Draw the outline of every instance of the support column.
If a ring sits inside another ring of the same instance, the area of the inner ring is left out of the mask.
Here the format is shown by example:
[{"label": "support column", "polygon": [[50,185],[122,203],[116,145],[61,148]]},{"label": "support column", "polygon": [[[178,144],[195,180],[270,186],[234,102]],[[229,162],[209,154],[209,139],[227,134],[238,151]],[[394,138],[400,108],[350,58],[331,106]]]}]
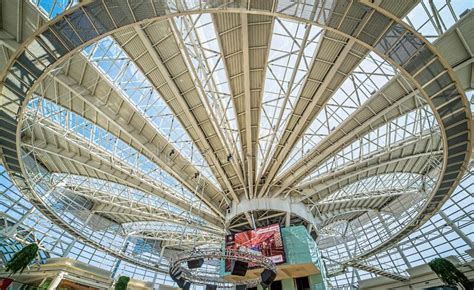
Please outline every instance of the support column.
[{"label": "support column", "polygon": [[[121,258],[117,257],[117,260],[114,265],[112,269],[111,279],[112,278],[114,278],[119,267],[121,263]],[[127,237],[124,241],[122,248],[120,252],[121,254],[125,253],[129,245],[128,236]]]},{"label": "support column", "polygon": [[75,244],[77,240],[78,239],[74,238],[63,253],[62,257],[67,257],[71,250]]},{"label": "support column", "polygon": [[402,249],[398,246],[396,248],[398,252],[404,261],[406,265],[410,268],[412,267],[411,263],[409,262]]},{"label": "support column", "polygon": [[466,236],[462,230],[457,227],[457,226],[444,212],[440,211],[438,213],[442,218],[460,237],[471,249],[474,249],[474,244],[470,239],[470,238]]},{"label": "support column", "polygon": [[[159,259],[157,265],[159,267],[161,266],[161,262],[164,255],[165,250],[166,248],[166,244],[164,247],[163,245],[160,251],[160,254]],[[153,285],[156,285],[157,283],[158,271],[155,271],[154,277],[153,280]]]},{"label": "support column", "polygon": [[58,286],[66,274],[66,272],[60,272],[52,281],[48,288],[48,290],[53,290],[57,289]]},{"label": "support column", "polygon": [[165,246],[162,246],[160,253],[160,254],[158,262],[158,268],[161,264],[161,262],[163,258],[165,250],[167,246],[168,245],[163,245]]},{"label": "support column", "polygon": [[[343,243],[343,244],[347,252],[350,259],[352,259],[352,254],[345,240]],[[357,277],[357,281],[360,281],[361,279],[357,269],[353,267],[352,266],[353,272],[352,278],[353,276],[354,278],[354,272]]]},{"label": "support column", "polygon": [[36,210],[36,209],[37,208],[33,207],[27,211],[20,219],[5,232],[5,236],[8,237],[13,237],[16,233],[17,228],[19,227],[28,216]]},{"label": "support column", "polygon": [[[407,266],[407,267],[411,268],[412,267],[411,264],[406,257],[403,252],[398,245],[395,247],[400,255]],[[385,220],[381,214],[380,211],[377,211],[377,214],[384,228],[388,234],[392,234],[390,229],[388,227],[385,222]]]}]

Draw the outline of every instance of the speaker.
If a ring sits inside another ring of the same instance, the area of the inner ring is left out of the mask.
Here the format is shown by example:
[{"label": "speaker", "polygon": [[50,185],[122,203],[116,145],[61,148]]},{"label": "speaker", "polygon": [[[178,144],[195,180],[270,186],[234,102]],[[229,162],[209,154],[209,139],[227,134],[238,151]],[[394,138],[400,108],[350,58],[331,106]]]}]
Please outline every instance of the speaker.
[{"label": "speaker", "polygon": [[183,286],[181,288],[184,290],[189,290],[190,289],[191,283],[189,282],[185,282]]},{"label": "speaker", "polygon": [[232,269],[231,273],[232,275],[241,276],[245,276],[248,268],[248,263],[246,262],[235,260],[236,261],[232,261]]},{"label": "speaker", "polygon": [[276,272],[273,271],[268,269],[265,269],[261,274],[261,285],[265,290],[273,282],[276,277]]},{"label": "speaker", "polygon": [[236,290],[246,290],[247,289],[246,285],[236,285]]},{"label": "speaker", "polygon": [[217,290],[217,286],[215,285],[206,285],[206,288],[204,289],[209,290]]},{"label": "speaker", "polygon": [[[183,278],[180,278],[175,281],[177,283],[178,287],[182,288],[183,289],[185,288],[187,284],[191,284]],[[189,290],[189,285],[188,288]]]},{"label": "speaker", "polygon": [[204,261],[204,259],[202,258],[199,259],[186,261],[189,269],[194,269],[199,268],[203,265]]},{"label": "speaker", "polygon": [[183,280],[184,282],[184,280],[180,278],[180,277],[182,273],[181,269],[179,267],[175,267],[175,268],[170,269],[169,274],[172,280],[177,283],[181,283],[178,281]]},{"label": "speaker", "polygon": [[174,267],[172,268],[171,268],[169,272],[170,276],[174,276],[177,277],[181,275],[182,271],[180,267]]}]

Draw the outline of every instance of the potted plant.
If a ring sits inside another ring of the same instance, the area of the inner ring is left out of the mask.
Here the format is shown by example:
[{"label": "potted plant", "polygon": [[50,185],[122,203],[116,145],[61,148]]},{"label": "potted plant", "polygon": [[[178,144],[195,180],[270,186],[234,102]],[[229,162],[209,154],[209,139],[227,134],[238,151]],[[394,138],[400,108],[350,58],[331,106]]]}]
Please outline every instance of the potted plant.
[{"label": "potted plant", "polygon": [[21,274],[36,257],[38,253],[39,249],[38,244],[33,243],[24,247],[20,250],[14,254],[13,258],[6,264],[6,271],[11,272],[9,276],[16,274],[19,270]]},{"label": "potted plant", "polygon": [[115,285],[115,290],[126,290],[129,282],[130,278],[126,276],[120,276]]},{"label": "potted plant", "polygon": [[8,278],[2,278],[0,285],[0,289],[6,289],[14,281],[10,277],[18,272],[22,273],[28,266],[36,257],[38,253],[39,249],[38,244],[32,243],[22,248],[22,249],[15,253],[11,260],[7,262],[6,267],[5,266],[6,271],[10,273]]},{"label": "potted plant", "polygon": [[449,261],[443,258],[437,258],[428,263],[430,267],[438,276],[442,282],[450,286],[455,286],[459,283],[466,289],[472,289],[472,285],[464,274],[460,271]]}]

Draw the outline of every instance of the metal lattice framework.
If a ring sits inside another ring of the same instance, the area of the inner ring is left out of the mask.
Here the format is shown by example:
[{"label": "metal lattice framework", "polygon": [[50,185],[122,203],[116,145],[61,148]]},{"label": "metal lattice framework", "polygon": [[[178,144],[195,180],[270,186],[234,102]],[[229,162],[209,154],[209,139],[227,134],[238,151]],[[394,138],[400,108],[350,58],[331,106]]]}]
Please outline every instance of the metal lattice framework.
[{"label": "metal lattice framework", "polygon": [[[392,247],[434,215],[457,185],[470,160],[472,116],[464,91],[451,66],[452,62],[439,53],[437,48],[401,19],[412,9],[415,3],[323,1],[310,2],[274,1],[142,1],[109,0],[100,2],[83,2],[47,22],[19,47],[2,75],[0,118],[1,148],[3,163],[17,187],[47,216],[76,237],[128,261],[155,270],[155,265],[127,255],[127,239],[134,238],[161,241],[162,248],[185,249],[221,241],[227,227],[236,230],[272,222],[307,225],[322,249],[334,247],[346,239],[356,240],[358,246],[347,259],[340,261],[343,265],[364,268],[361,261]],[[118,252],[100,245],[101,241],[84,234],[84,230],[125,238]],[[279,200],[288,205],[288,210],[272,205],[267,200]],[[238,207],[239,214],[230,216],[226,210]],[[244,205],[254,203],[259,205],[246,212]],[[290,210],[305,206],[304,213]]]},{"label": "metal lattice framework", "polygon": [[223,288],[234,288],[236,284],[241,285],[246,285],[249,287],[255,287],[261,282],[261,278],[240,281],[236,283],[228,281],[219,275],[214,275],[195,269],[191,270],[181,264],[183,264],[193,260],[202,259],[206,261],[213,260],[220,262],[227,260],[234,261],[239,261],[253,264],[255,267],[276,272],[276,266],[272,260],[259,254],[228,249],[223,251],[221,248],[208,248],[204,249],[201,249],[182,252],[179,253],[172,258],[170,266],[170,272],[180,273],[177,278],[181,277],[194,284],[203,285],[214,285]]}]

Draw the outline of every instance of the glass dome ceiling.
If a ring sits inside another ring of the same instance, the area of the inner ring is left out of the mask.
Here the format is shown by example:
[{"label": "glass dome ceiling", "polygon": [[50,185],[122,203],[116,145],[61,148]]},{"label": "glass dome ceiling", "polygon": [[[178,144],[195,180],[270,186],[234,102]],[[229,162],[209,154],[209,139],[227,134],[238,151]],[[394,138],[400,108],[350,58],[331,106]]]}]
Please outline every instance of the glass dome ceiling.
[{"label": "glass dome ceiling", "polygon": [[[18,161],[5,159],[4,164],[19,188],[40,211],[73,236],[109,254],[148,269],[166,269],[166,261],[160,257],[160,249],[180,250],[222,241],[227,229],[248,218],[226,220],[226,209],[243,200],[275,198],[304,204],[315,220],[310,229],[324,255],[338,253],[338,262],[349,266],[387,250],[427,221],[446,200],[464,173],[469,157],[471,115],[463,87],[455,81],[450,64],[431,44],[457,21],[457,17],[466,7],[448,4],[439,5],[439,14],[454,13],[440,26],[430,28],[434,20],[426,10],[426,4],[382,2],[379,7],[357,3],[346,5],[339,1],[302,2],[297,5],[291,1],[249,1],[247,6],[239,2],[231,3],[188,1],[138,1],[140,5],[121,5],[122,1],[106,1],[101,4],[81,5],[54,19],[29,42],[5,75],[3,95],[14,103],[18,95],[28,96],[22,105],[8,107],[6,111],[17,127]],[[65,1],[33,1],[51,19],[68,6]],[[256,212],[243,228],[253,223],[285,222],[285,215]],[[150,245],[138,255],[135,249],[144,241]],[[296,219],[295,224],[308,224],[307,220]],[[429,16],[423,23],[421,10]],[[417,34],[412,28],[422,33],[428,40]]]}]

